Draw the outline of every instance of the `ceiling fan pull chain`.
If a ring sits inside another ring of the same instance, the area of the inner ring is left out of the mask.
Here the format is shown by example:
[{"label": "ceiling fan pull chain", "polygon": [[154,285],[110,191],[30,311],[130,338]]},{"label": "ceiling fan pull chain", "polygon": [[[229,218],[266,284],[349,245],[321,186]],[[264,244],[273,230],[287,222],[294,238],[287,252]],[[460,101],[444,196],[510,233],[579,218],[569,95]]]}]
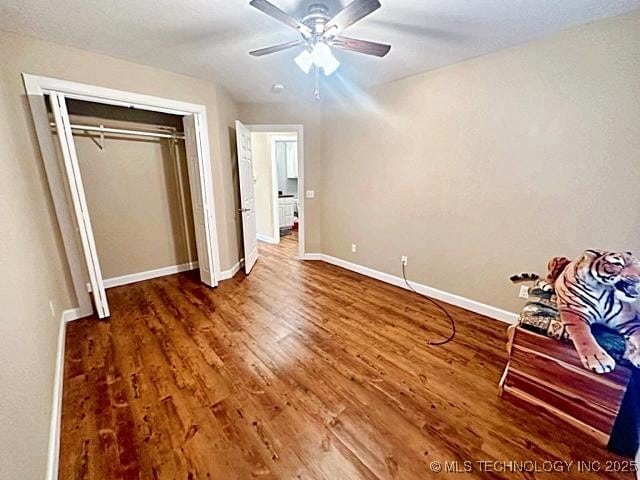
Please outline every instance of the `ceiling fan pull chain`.
[{"label": "ceiling fan pull chain", "polygon": [[314,95],[315,98],[318,102],[321,98],[320,93],[320,69],[321,68],[316,65],[314,65],[315,84]]}]

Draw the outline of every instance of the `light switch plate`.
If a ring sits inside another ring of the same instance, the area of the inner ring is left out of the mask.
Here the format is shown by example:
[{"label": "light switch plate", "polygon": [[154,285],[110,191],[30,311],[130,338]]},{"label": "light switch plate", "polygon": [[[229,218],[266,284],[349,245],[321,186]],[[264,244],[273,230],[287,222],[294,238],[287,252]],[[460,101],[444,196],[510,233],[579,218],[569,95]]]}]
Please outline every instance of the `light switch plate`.
[{"label": "light switch plate", "polygon": [[306,198],[315,198],[315,191],[313,190],[307,190],[306,193]]}]

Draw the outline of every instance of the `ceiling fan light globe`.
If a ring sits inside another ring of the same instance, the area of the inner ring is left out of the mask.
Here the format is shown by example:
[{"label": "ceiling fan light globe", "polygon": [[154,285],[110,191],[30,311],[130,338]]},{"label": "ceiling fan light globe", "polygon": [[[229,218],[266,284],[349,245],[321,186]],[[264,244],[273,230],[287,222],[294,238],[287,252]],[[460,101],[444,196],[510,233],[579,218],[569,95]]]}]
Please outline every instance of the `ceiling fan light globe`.
[{"label": "ceiling fan light globe", "polygon": [[326,61],[325,62],[322,66],[323,72],[325,76],[329,76],[335,72],[338,68],[340,66],[340,62],[332,55],[331,59]]},{"label": "ceiling fan light globe", "polygon": [[325,75],[331,75],[339,67],[340,63],[333,54],[330,47],[324,43],[317,43],[312,50],[311,55],[313,57],[313,61],[318,68],[322,68]]},{"label": "ceiling fan light globe", "polygon": [[314,45],[311,54],[313,58],[314,62],[317,66],[321,66],[327,59],[333,56],[330,48],[326,43],[319,42]]},{"label": "ceiling fan light globe", "polygon": [[314,62],[314,58],[310,52],[305,49],[305,50],[296,57],[295,58],[295,62],[302,71],[306,74],[308,74]]}]

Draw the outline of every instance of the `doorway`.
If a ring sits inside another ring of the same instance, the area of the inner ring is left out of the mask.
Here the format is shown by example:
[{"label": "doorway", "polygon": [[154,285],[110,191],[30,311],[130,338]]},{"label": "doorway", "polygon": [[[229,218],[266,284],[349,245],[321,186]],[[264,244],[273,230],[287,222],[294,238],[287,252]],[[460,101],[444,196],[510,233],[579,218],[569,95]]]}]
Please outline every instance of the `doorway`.
[{"label": "doorway", "polygon": [[297,133],[271,132],[252,132],[251,136],[255,174],[257,238],[261,242],[278,244],[283,236],[291,236],[296,238],[299,227],[298,167],[297,150]]},{"label": "doorway", "polygon": [[[288,251],[297,251],[297,258],[303,258],[305,237],[304,226],[304,136],[303,125],[282,125],[278,124],[246,125],[237,122],[238,151],[243,223],[243,239],[245,247],[245,272],[249,272],[257,257],[258,242],[277,244],[285,240],[290,247],[292,242],[296,244],[294,248],[288,248]],[[251,261],[247,264],[248,255]]]},{"label": "doorway", "polygon": [[[78,318],[90,315],[93,310],[87,289],[91,292],[96,314],[100,319],[110,316],[105,289],[105,285],[97,249],[73,132],[81,130],[103,133],[109,131],[106,127],[91,125],[76,126],[71,122],[68,107],[69,101],[81,101],[180,116],[184,134],[178,136],[176,132],[134,132],[141,135],[184,140],[191,201],[191,212],[201,281],[210,286],[216,286],[220,275],[220,269],[213,197],[213,174],[210,163],[206,111],[204,106],[38,76],[23,74],[24,81],[43,158],[56,213],[79,306],[73,317]],[[46,101],[49,103],[53,121],[51,126]],[[51,130],[52,125],[57,134],[53,137]],[[87,275],[90,287],[86,287]],[[124,129],[117,133],[125,134]]]}]

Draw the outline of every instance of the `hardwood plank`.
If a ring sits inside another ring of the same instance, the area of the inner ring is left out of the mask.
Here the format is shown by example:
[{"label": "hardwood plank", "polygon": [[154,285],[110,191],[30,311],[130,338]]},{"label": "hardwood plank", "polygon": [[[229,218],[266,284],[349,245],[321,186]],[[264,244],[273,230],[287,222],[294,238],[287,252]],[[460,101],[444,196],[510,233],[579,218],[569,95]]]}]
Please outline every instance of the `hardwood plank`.
[{"label": "hardwood plank", "polygon": [[[596,445],[588,435],[535,411],[518,408],[497,397],[497,387],[506,359],[506,325],[452,306],[446,306],[457,321],[458,335],[453,343],[439,347],[428,346],[426,341],[447,336],[448,319],[434,305],[415,294],[321,262],[298,262],[295,237],[289,236],[278,245],[260,245],[260,257],[250,277],[240,273],[214,290],[200,284],[194,271],[110,289],[108,295],[113,315],[107,322],[91,318],[69,323],[66,344],[60,477],[67,479],[197,479],[421,479],[435,477],[428,467],[432,461],[602,461],[619,459]],[[558,478],[555,472],[486,472],[476,467],[465,478]],[[574,472],[562,478],[633,478],[616,472]],[[437,478],[455,478],[455,473],[441,473]]]}]

